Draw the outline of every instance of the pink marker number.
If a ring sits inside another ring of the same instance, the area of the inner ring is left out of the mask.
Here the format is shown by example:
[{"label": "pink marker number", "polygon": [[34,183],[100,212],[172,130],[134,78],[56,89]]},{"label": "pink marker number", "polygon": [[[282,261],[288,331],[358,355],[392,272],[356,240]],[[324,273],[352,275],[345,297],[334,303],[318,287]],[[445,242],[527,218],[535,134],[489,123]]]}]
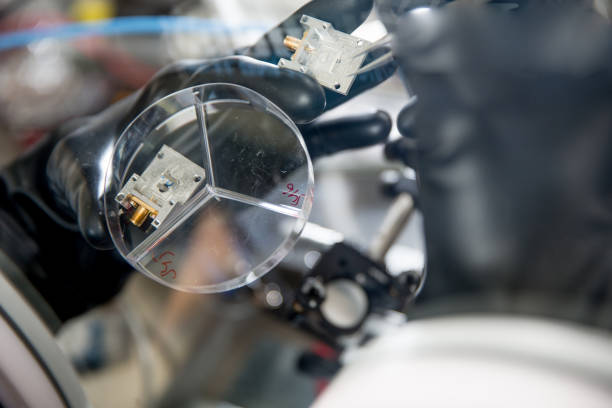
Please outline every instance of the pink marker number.
[{"label": "pink marker number", "polygon": [[[176,255],[171,251],[164,251],[160,256],[152,258],[153,262],[162,264],[164,269],[160,271],[160,276],[165,277],[170,274],[172,274],[172,279],[176,279],[176,272],[174,269],[170,269],[172,262],[171,258]],[[165,256],[167,260],[162,260]]]},{"label": "pink marker number", "polygon": [[287,190],[282,192],[282,195],[284,195],[288,197],[292,206],[298,206],[301,199],[305,195],[300,193],[299,189],[295,189],[293,184],[289,182],[286,186]]}]

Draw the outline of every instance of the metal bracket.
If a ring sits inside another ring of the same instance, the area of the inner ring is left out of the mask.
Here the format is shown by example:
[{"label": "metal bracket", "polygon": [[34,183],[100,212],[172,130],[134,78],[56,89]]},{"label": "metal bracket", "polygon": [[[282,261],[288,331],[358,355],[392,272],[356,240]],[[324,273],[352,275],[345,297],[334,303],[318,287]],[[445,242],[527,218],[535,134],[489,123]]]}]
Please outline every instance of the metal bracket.
[{"label": "metal bracket", "polygon": [[164,221],[176,204],[183,204],[205,180],[205,170],[166,145],[163,145],[149,165],[141,175],[134,173],[114,199],[129,212],[130,222],[138,227],[143,227],[148,218],[152,219],[151,225],[156,228]]},{"label": "metal bracket", "polygon": [[284,41],[285,46],[294,52],[290,60],[282,58],[278,61],[278,66],[307,74],[313,77],[322,85],[340,94],[347,95],[355,79],[355,73],[361,66],[368,52],[359,52],[368,48],[370,42],[334,29],[332,24],[303,14],[300,20],[305,29],[302,39],[287,36]]}]

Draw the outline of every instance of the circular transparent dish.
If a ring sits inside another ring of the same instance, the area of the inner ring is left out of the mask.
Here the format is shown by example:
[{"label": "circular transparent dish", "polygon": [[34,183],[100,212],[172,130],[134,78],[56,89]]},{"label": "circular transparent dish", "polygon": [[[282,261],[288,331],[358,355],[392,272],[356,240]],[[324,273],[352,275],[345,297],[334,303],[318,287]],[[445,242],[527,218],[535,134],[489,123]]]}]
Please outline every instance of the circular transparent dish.
[{"label": "circular transparent dish", "polygon": [[291,249],[303,229],[311,210],[314,182],[312,164],[299,130],[286,114],[260,94],[238,85],[219,83],[188,88],[160,99],[145,110],[124,130],[115,147],[105,180],[105,213],[108,227],[115,245],[124,258],[138,270],[160,283],[179,290],[202,293],[227,291],[252,282],[276,266]]}]

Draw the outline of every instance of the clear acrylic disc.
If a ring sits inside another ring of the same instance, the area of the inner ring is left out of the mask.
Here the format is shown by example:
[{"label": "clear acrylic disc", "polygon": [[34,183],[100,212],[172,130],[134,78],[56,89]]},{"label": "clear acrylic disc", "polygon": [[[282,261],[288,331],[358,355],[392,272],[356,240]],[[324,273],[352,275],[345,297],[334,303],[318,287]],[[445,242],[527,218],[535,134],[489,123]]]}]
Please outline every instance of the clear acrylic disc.
[{"label": "clear acrylic disc", "polygon": [[157,281],[180,290],[203,293],[226,291],[250,283],[273,268],[291,249],[306,223],[312,205],[314,184],[312,164],[299,130],[286,114],[263,96],[247,88],[232,84],[218,83],[187,88],[159,100],[142,112],[124,131],[116,144],[105,182],[105,214],[110,233],[117,249],[136,269]]}]

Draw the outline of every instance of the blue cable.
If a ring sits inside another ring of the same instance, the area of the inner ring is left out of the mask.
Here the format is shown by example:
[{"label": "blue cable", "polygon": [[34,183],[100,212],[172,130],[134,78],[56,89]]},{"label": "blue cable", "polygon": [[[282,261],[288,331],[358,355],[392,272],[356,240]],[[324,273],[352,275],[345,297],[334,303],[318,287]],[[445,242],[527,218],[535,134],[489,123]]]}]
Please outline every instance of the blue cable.
[{"label": "blue cable", "polygon": [[178,16],[138,16],[134,17],[120,17],[93,22],[77,23],[70,23],[52,27],[28,29],[0,35],[0,51],[25,46],[33,42],[49,38],[65,40],[90,36],[132,35],[139,34],[151,34],[167,32],[195,32],[218,33],[241,32],[254,30],[263,31],[267,28],[261,25],[243,25],[235,27],[224,24],[217,20]]}]

